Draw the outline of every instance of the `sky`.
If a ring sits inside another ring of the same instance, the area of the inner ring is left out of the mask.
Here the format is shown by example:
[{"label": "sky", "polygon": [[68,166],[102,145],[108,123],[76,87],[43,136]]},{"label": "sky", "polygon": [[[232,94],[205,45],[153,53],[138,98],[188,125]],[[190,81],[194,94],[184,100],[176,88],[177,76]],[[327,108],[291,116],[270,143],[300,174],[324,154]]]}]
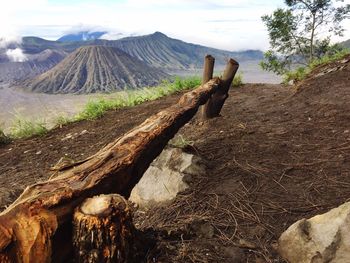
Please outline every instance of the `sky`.
[{"label": "sky", "polygon": [[[261,20],[261,16],[265,14],[271,14],[276,8],[284,6],[283,0],[156,0],[0,0],[1,7],[0,26],[0,37],[7,39],[18,39],[22,36],[37,36],[52,40],[56,40],[64,34],[83,30],[93,31],[100,30],[109,32],[104,38],[114,39],[121,33],[126,36],[149,34],[159,31],[171,37],[180,39],[189,42],[232,51],[250,49],[260,49],[265,50],[269,47],[267,32]],[[334,41],[350,39],[350,32],[346,32],[343,39],[334,39]],[[345,25],[350,29],[350,24],[348,20]],[[350,0],[344,1],[350,3]]]}]

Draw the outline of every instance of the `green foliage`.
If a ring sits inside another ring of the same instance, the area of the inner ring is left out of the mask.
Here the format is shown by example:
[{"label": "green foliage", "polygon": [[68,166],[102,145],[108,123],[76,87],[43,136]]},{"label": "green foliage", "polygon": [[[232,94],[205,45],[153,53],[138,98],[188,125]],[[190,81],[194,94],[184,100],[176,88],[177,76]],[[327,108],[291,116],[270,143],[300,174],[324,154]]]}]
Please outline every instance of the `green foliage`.
[{"label": "green foliage", "polygon": [[283,77],[283,83],[286,84],[287,84],[292,81],[294,83],[296,83],[302,80],[306,77],[309,72],[308,68],[306,67],[298,67],[297,69],[290,71],[286,72]]},{"label": "green foliage", "polygon": [[174,93],[180,91],[188,89],[193,89],[201,84],[201,79],[198,77],[190,77],[184,78],[176,77],[173,82],[165,80],[157,87],[150,87],[134,90],[127,90],[119,93],[117,97],[113,99],[105,100],[107,99],[101,99],[88,102],[82,112],[78,114],[74,119],[78,121],[86,119],[90,120],[95,119],[100,117],[108,110],[115,110],[119,108],[127,107],[131,107],[142,103],[148,101],[154,100]]},{"label": "green foliage", "polygon": [[39,136],[44,135],[47,131],[47,129],[44,122],[42,121],[30,121],[17,114],[14,121],[13,122],[10,132],[10,137],[17,139],[20,138],[28,138],[34,136]]},{"label": "green foliage", "polygon": [[341,49],[341,50],[334,52],[330,52],[323,56],[319,58],[312,61],[308,66],[311,70],[320,65],[322,65],[336,61],[342,59],[344,56],[349,54],[349,50],[347,49]]},{"label": "green foliage", "polygon": [[75,120],[71,119],[64,115],[61,115],[57,117],[54,122],[56,126],[61,127],[74,121]]},{"label": "green foliage", "polygon": [[242,85],[243,85],[243,75],[241,73],[237,73],[239,74],[236,74],[232,83],[233,88],[234,87],[238,87]]},{"label": "green foliage", "polygon": [[286,8],[279,8],[270,15],[263,16],[262,20],[266,26],[269,34],[271,49],[266,52],[264,61],[260,64],[263,69],[282,75],[288,72],[293,64],[302,64],[306,65],[313,61],[320,58],[329,52],[333,48],[330,44],[330,35],[342,35],[344,30],[341,24],[342,21],[347,18],[350,11],[350,5],[335,5],[336,0],[285,0]]},{"label": "green foliage", "polygon": [[284,74],[283,83],[287,84],[287,83],[291,82],[296,83],[302,80],[315,68],[319,66],[334,62],[335,61],[342,59],[344,56],[349,54],[349,50],[344,49],[334,53],[332,52],[323,56],[323,57],[314,60],[304,67],[299,67],[294,70],[290,71],[288,71]]},{"label": "green foliage", "polygon": [[174,147],[179,148],[186,148],[190,146],[194,147],[194,141],[189,140],[182,136],[183,135],[179,135],[174,138],[170,140],[168,144]]}]

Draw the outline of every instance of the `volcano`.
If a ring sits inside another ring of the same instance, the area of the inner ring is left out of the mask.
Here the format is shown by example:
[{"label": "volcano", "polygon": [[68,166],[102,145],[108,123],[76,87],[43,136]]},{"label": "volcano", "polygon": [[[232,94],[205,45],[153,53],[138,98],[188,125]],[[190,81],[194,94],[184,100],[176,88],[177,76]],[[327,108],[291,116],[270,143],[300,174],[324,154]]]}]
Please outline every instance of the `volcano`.
[{"label": "volcano", "polygon": [[56,94],[60,93],[81,94],[103,92],[107,93],[130,88],[131,89],[148,86],[152,86],[158,84],[160,80],[167,78],[167,74],[158,69],[154,68],[118,49],[113,47],[97,46],[85,46],[79,48],[69,55],[53,68],[33,79],[25,81],[19,85],[29,91]]}]

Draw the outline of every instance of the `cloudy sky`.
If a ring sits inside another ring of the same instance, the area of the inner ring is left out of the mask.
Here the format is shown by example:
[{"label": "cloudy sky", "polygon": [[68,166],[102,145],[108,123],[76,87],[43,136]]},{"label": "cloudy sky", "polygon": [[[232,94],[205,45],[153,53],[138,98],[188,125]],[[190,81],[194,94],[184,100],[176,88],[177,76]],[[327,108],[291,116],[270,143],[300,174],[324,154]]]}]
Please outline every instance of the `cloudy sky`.
[{"label": "cloudy sky", "polygon": [[[0,36],[8,38],[17,38],[23,36],[32,35],[54,40],[66,33],[81,30],[105,30],[110,32],[109,38],[113,38],[120,33],[127,35],[134,34],[147,34],[159,31],[164,33],[171,37],[181,39],[185,41],[230,50],[255,49],[268,49],[268,40],[266,30],[259,17],[265,14],[269,14],[278,7],[283,7],[283,0],[271,0],[267,1],[259,0],[0,0],[1,5],[0,28]],[[350,32],[346,32],[344,39],[350,38]]]}]

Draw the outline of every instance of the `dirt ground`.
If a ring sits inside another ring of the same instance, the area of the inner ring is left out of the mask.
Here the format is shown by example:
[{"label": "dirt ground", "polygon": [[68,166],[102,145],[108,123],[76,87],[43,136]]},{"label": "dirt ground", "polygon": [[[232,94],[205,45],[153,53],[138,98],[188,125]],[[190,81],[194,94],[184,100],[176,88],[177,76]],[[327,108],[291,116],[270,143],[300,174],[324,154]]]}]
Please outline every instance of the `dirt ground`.
[{"label": "dirt ground", "polygon": [[[149,233],[157,240],[157,244],[147,254],[147,262],[284,262],[276,253],[277,239],[286,228],[299,219],[322,213],[347,201],[350,195],[350,63],[342,61],[319,69],[310,77],[296,87],[266,84],[249,84],[231,90],[220,117],[201,123],[193,121],[178,132],[187,140],[194,142],[194,150],[205,159],[208,167],[206,176],[193,178],[190,190],[180,194],[169,206],[153,208],[149,212],[135,212],[135,222],[138,228]],[[0,203],[3,208],[15,199],[25,186],[50,177],[50,169],[63,155],[76,160],[87,157],[152,114],[174,103],[180,96],[176,95],[132,108],[110,112],[99,120],[77,123],[53,130],[44,137],[17,141],[0,148]]]}]

